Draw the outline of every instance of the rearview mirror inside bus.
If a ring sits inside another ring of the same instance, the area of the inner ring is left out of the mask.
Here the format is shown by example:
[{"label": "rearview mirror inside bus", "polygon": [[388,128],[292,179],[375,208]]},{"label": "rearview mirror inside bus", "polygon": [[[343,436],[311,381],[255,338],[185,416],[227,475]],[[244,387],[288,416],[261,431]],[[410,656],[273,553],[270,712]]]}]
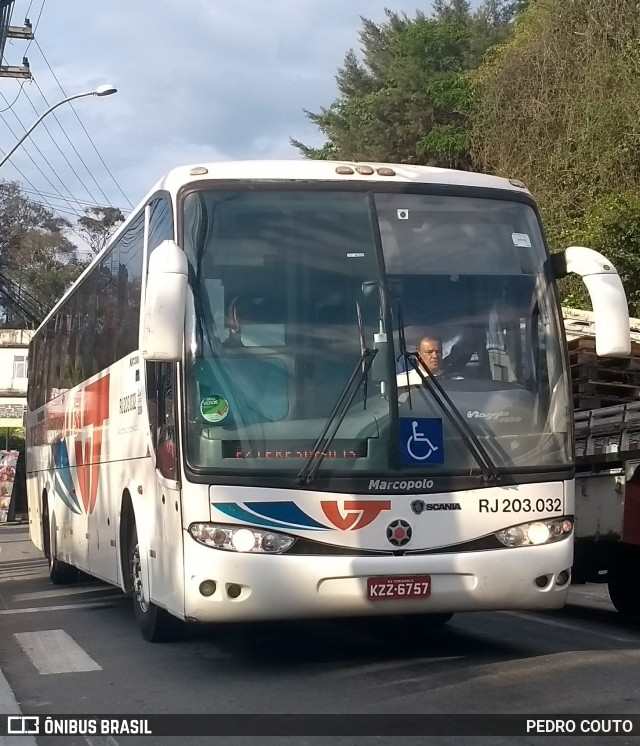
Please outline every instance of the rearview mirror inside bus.
[{"label": "rearview mirror inside bus", "polygon": [[173,362],[180,360],[182,356],[188,267],[186,256],[180,247],[172,240],[165,240],[150,253],[143,314],[142,355],[145,360]]}]

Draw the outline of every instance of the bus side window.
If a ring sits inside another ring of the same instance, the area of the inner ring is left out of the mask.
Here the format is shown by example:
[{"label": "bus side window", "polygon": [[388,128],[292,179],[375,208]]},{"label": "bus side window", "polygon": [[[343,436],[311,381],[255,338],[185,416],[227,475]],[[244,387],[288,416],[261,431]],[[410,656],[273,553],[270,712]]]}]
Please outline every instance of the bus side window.
[{"label": "bus side window", "polygon": [[147,363],[147,388],[151,434],[152,440],[156,453],[156,466],[165,478],[173,480],[178,480],[178,460],[176,434],[175,387],[175,372],[173,364],[165,363]]}]

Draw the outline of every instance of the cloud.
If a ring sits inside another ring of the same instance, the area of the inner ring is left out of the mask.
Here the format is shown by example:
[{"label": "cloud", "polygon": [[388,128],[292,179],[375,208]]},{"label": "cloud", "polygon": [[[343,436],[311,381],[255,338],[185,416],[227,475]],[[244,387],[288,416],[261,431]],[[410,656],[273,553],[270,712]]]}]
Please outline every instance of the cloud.
[{"label": "cloud", "polygon": [[[289,144],[290,135],[314,145],[322,141],[318,132],[306,119],[303,110],[329,105],[336,95],[335,75],[348,49],[359,47],[360,16],[384,21],[384,7],[414,15],[413,7],[404,2],[385,0],[180,0],[145,0],[90,3],[85,0],[65,0],[64,9],[46,5],[35,34],[46,60],[34,45],[28,50],[33,75],[50,103],[64,97],[49,70],[50,65],[67,94],[90,89],[103,82],[113,83],[120,91],[113,97],[75,101],[74,107],[121,189],[134,204],[141,199],[159,176],[173,166],[207,160],[282,157],[295,158],[299,155]],[[101,162],[74,114],[60,109],[59,119],[112,204],[125,207],[123,197]],[[75,197],[90,199],[45,132],[33,137]],[[41,189],[52,191],[23,153],[15,161]],[[79,172],[83,168],[54,121],[50,130]],[[34,111],[23,95],[14,108],[26,125],[35,118]],[[5,51],[10,64],[18,64],[25,44],[13,42]],[[47,107],[32,83],[25,87],[39,112]],[[13,136],[0,125],[3,142],[14,142]],[[25,9],[18,0],[14,12],[13,24]],[[4,178],[20,177],[8,168]],[[29,142],[29,150],[40,163],[39,156]],[[420,8],[428,12],[430,4],[422,2]]]}]

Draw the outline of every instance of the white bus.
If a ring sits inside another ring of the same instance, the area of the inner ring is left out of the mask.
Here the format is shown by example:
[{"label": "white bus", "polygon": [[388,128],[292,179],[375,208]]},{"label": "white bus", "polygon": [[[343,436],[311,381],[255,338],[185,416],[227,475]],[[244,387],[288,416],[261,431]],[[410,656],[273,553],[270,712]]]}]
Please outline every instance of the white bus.
[{"label": "white bus", "polygon": [[[516,180],[409,165],[295,161],[218,163],[176,169],[160,181],[40,326],[31,346],[27,433],[30,538],[47,555],[53,583],[71,582],[80,570],[129,591],[144,638],[154,641],[170,638],[184,622],[424,613],[426,622],[440,623],[460,611],[559,608],[566,600],[572,564],[574,480],[570,378],[555,280],[571,271],[585,276],[597,317],[599,354],[624,355],[629,353],[627,306],[618,274],[600,254],[577,246],[549,258],[532,195]],[[426,361],[416,350],[425,335],[437,346]]]}]

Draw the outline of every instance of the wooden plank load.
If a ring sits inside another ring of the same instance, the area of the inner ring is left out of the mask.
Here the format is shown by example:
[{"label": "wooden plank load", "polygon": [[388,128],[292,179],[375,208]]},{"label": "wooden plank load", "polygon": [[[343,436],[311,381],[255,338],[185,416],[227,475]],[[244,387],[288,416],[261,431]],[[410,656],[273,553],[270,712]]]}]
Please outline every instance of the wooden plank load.
[{"label": "wooden plank load", "polygon": [[575,454],[577,462],[616,461],[629,457],[640,458],[640,401],[603,408],[575,412]]},{"label": "wooden plank load", "polygon": [[563,308],[564,323],[568,342],[574,412],[628,404],[640,400],[640,319],[630,319],[631,341],[631,354],[629,358],[617,358],[597,357],[595,349],[595,336],[592,312]]}]

